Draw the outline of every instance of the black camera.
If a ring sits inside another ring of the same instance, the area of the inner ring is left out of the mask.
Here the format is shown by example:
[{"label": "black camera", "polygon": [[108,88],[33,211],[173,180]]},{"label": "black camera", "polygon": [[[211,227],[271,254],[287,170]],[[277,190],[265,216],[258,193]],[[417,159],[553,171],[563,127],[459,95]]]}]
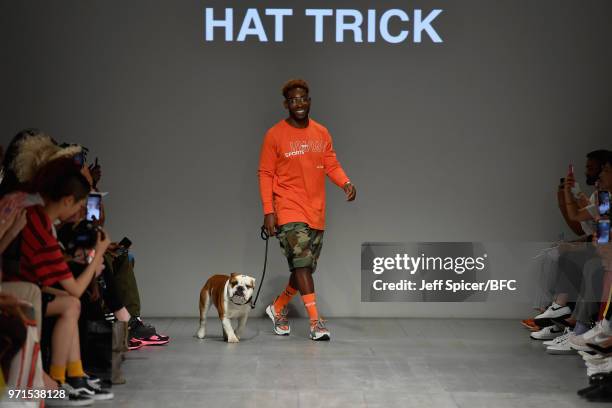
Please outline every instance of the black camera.
[{"label": "black camera", "polygon": [[69,236],[59,237],[65,246],[67,252],[73,255],[77,249],[83,249],[88,250],[94,248],[97,242],[99,227],[94,222],[86,220],[82,220],[69,232]]}]

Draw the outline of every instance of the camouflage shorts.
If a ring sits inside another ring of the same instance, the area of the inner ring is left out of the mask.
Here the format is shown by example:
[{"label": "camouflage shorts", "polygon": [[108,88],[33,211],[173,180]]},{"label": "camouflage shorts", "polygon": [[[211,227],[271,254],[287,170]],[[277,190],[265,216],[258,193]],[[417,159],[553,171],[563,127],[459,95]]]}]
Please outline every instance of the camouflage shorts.
[{"label": "camouflage shorts", "polygon": [[301,222],[293,222],[279,226],[277,237],[279,240],[281,248],[288,261],[289,267],[292,272],[296,268],[311,268],[314,273],[322,247],[322,240],[324,231],[320,230],[312,229],[305,223]]}]

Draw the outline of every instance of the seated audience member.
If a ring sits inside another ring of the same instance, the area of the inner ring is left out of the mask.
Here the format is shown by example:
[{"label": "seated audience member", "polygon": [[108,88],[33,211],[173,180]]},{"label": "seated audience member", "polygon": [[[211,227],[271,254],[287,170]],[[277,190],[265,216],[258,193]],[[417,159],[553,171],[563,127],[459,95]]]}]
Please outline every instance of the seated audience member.
[{"label": "seated audience member", "polygon": [[[18,381],[24,378],[32,378],[32,386],[41,386],[44,377],[40,376],[42,364],[39,354],[37,360],[19,359],[17,364],[12,360],[16,353],[20,351],[26,341],[30,344],[35,344],[39,341],[41,325],[41,292],[37,286],[28,282],[11,282],[0,286],[0,358],[1,362],[0,379],[0,399],[2,399],[2,389],[5,381],[10,379]],[[0,198],[0,256],[19,234],[26,224],[25,199],[26,193],[14,193]],[[10,365],[20,367],[18,372],[12,373],[8,371]],[[33,333],[26,328],[32,325],[38,329]],[[54,383],[48,380],[49,389],[54,389]],[[0,278],[3,273],[0,268]],[[25,366],[27,360],[29,365]]]},{"label": "seated audience member", "polygon": [[27,334],[24,318],[20,309],[24,302],[12,295],[0,292],[0,400],[2,400],[9,368],[13,358],[21,348],[25,342]]},{"label": "seated audience member", "polygon": [[[105,280],[110,283],[110,276],[114,277],[112,285],[116,291],[117,304],[125,305],[124,308],[112,311],[116,319],[120,322],[128,321],[129,341],[129,348],[133,350],[145,345],[166,345],[169,341],[169,337],[157,332],[155,327],[142,321],[141,316],[140,296],[134,270],[135,260],[128,248],[123,247],[118,243],[112,243],[107,251],[105,266],[109,274],[105,273]],[[84,167],[86,176],[90,179],[93,186],[97,186],[101,179],[102,175],[101,167],[97,161],[89,167]],[[105,210],[102,202],[101,209],[100,226],[105,224]]]},{"label": "seated audience member", "polygon": [[54,139],[37,129],[26,129],[21,131],[11,140],[2,163],[3,171],[3,177],[0,186],[0,197],[15,191],[26,191],[30,182],[38,171],[42,165],[52,160],[64,157],[73,157],[82,152],[81,146],[72,146],[60,147]]},{"label": "seated audience member", "polygon": [[[59,157],[72,157],[84,152],[80,146],[61,147],[50,137],[37,129],[27,129],[20,132],[14,137],[9,146],[3,164],[5,171],[5,177],[0,186],[0,196],[4,193],[24,189],[28,181],[37,170],[37,165]],[[120,321],[129,320],[129,335],[132,348],[137,348],[141,345],[162,345],[168,343],[169,337],[158,333],[154,327],[143,322],[140,316],[140,299],[134,271],[134,257],[128,252],[115,243],[108,251],[113,260],[115,284],[121,302],[125,305],[125,309],[119,309],[114,316]],[[86,168],[84,160],[80,169],[92,186],[97,186],[102,174],[101,169],[97,162]],[[101,216],[101,225],[104,225],[104,216]]]},{"label": "seated audience member", "polygon": [[132,346],[137,346],[139,341],[144,345],[163,345],[169,343],[169,337],[165,335],[158,333],[154,326],[144,323],[140,316],[140,300],[137,282],[135,277],[134,268],[134,261],[127,252],[119,253],[115,258],[113,262],[113,267],[116,285],[127,310],[130,314],[129,327],[129,335]]},{"label": "seated audience member", "polygon": [[[581,334],[587,330],[600,305],[592,300],[600,296],[596,291],[601,290],[601,285],[592,283],[601,281],[603,273],[599,259],[585,243],[594,231],[593,219],[576,219],[575,214],[568,214],[568,206],[573,205],[584,208],[591,204],[588,198],[579,189],[572,174],[568,174],[561,184],[557,195],[559,207],[568,226],[581,237],[574,243],[562,243],[556,248],[548,252],[544,264],[550,267],[544,272],[544,295],[540,296],[539,304],[543,306],[546,301],[546,294],[552,295],[549,300],[551,303],[549,307],[533,319],[522,321],[523,325],[533,331],[531,338],[542,340],[550,340],[563,334],[547,351],[556,354],[563,354],[570,351],[568,340],[570,330],[563,330],[563,326],[573,326],[576,333]],[[594,185],[598,178],[608,153],[605,149],[588,153],[585,172],[587,185]]]},{"label": "seated audience member", "polygon": [[[40,310],[40,291],[33,285],[24,283],[15,285],[8,292],[6,287],[0,286],[0,399],[3,392],[5,381],[8,376],[8,370],[13,358],[25,342],[27,333],[25,323],[26,319],[20,307],[33,307],[33,303],[37,303]],[[18,204],[14,197],[5,197],[0,200],[0,254],[4,251],[10,242],[18,235],[25,225],[26,218],[25,211]]]},{"label": "seated audience member", "polygon": [[[610,244],[598,244],[596,239],[594,243],[598,253],[601,257],[606,271],[605,278],[601,283],[601,287],[605,288],[604,295],[604,302],[607,302],[610,289],[610,277],[612,273],[611,262],[611,253]],[[589,331],[581,335],[570,336],[570,343],[575,349],[584,350],[585,344],[595,336],[597,336],[609,329],[607,328],[605,318]],[[600,176],[598,185],[598,189],[604,191],[612,191],[612,152],[608,157]],[[581,209],[574,212],[576,216],[585,216],[586,209]],[[602,321],[606,327],[601,326]],[[598,213],[595,218],[599,218]]]},{"label": "seated audience member", "polygon": [[[610,284],[612,279],[612,244],[595,244],[601,257],[606,271],[606,279],[607,293],[601,318],[593,328],[582,335],[571,339],[572,348],[578,351],[584,360],[589,378],[589,386],[578,391],[578,395],[594,402],[612,402],[612,327],[611,323],[612,315],[612,288]],[[612,178],[612,166],[609,172]]]},{"label": "seated audience member", "polygon": [[[112,340],[109,339],[109,346],[112,346],[111,363],[112,372],[110,378],[112,384],[122,384],[126,382],[120,369],[123,360],[121,353],[128,351],[128,323],[130,319],[129,313],[119,297],[119,293],[114,281],[112,266],[112,261],[109,262],[108,250],[104,257],[104,268],[101,277],[94,284],[96,288],[90,288],[89,295],[81,301],[84,306],[85,319],[96,321],[98,326],[112,326]],[[74,275],[79,276],[87,265],[87,249],[75,247],[75,239],[79,223],[67,223],[58,228],[58,237],[66,249],[67,254],[72,258],[68,264]],[[112,313],[116,320],[114,323],[110,323],[106,313]],[[83,344],[85,350],[89,349],[88,344]]]},{"label": "seated audience member", "polygon": [[[559,333],[561,326],[569,326],[562,335],[546,343],[548,352],[552,354],[568,354],[573,353],[577,350],[584,350],[585,336],[589,337],[596,334],[596,328],[589,330],[597,319],[602,291],[605,286],[605,272],[600,259],[596,254],[591,245],[579,246],[576,253],[586,255],[586,263],[578,262],[572,273],[561,269],[560,274],[565,275],[576,282],[575,287],[580,287],[572,315],[567,319],[564,315],[553,320],[554,325],[545,328],[541,332],[550,332],[550,339]],[[572,222],[580,222],[582,230],[589,234],[585,240],[589,241],[596,229],[596,221],[599,216],[596,204],[597,196],[597,189],[589,198],[577,188],[574,177],[570,171],[564,181],[563,192],[566,208],[565,216]],[[612,153],[603,150],[591,153],[590,160],[591,168],[599,169],[598,180],[598,190],[609,190],[612,186],[612,180],[607,179],[605,170]],[[533,333],[532,337],[536,338],[537,334]],[[573,331],[568,328],[574,326]]]},{"label": "seated audience member", "polygon": [[[74,278],[65,261],[61,249],[55,236],[53,224],[58,220],[68,219],[83,207],[90,188],[89,184],[71,158],[60,158],[46,163],[38,172],[31,183],[31,189],[43,198],[44,204],[27,208],[27,223],[21,235],[20,250],[21,248],[19,273],[4,273],[3,281],[29,281],[42,287],[42,316],[56,316],[57,320],[52,335],[50,376],[68,393],[68,400],[62,403],[81,404],[91,398],[100,399],[112,398],[112,393],[89,384],[82,367],[77,326],[80,310],[79,299],[93,278],[101,273],[104,253],[110,241],[104,232],[100,230],[96,247],[96,252],[91,262],[78,278]],[[54,284],[58,284],[61,289],[53,288]]]},{"label": "seated audience member", "polygon": [[[571,201],[572,193],[575,183],[574,177],[571,173],[566,177],[564,189],[568,217],[572,220],[581,222],[583,229],[592,237],[597,231],[597,222],[599,214],[596,202],[598,190],[607,191],[612,190],[612,180],[609,176],[608,171],[612,156],[612,152],[606,151],[598,151],[603,153],[598,159],[601,170],[598,176],[597,189],[588,200],[583,192],[578,194],[582,196],[582,203],[578,200]],[[602,293],[604,275],[598,258],[599,268],[596,273],[585,269],[583,276],[580,295],[576,304],[576,309],[572,317],[577,322],[573,335],[581,335],[589,329],[592,318],[598,314],[599,308],[599,303]],[[595,264],[595,259],[591,259],[591,263]],[[592,246],[588,245],[589,253]]]}]

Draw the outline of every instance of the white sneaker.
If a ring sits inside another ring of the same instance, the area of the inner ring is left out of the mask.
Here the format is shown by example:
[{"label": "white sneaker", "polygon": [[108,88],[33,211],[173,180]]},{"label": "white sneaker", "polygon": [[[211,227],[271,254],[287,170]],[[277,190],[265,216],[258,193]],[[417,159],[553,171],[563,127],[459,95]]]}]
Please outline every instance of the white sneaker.
[{"label": "white sneaker", "polygon": [[546,352],[549,354],[558,355],[563,355],[574,354],[577,352],[571,348],[568,341],[569,333],[567,333],[554,340],[564,338],[563,340],[558,342],[557,344],[551,345],[546,348]]},{"label": "white sneaker", "polygon": [[605,364],[606,364],[609,358],[603,357],[599,359],[594,359],[584,362],[588,369],[588,367],[600,367]]},{"label": "white sneaker", "polygon": [[315,321],[311,321],[310,328],[310,338],[315,341],[329,341],[331,336],[330,331],[326,328],[325,324],[325,320],[320,318]]},{"label": "white sneaker", "polygon": [[550,326],[544,328],[537,332],[532,332],[530,335],[531,338],[537,340],[551,340],[562,335],[565,330],[554,325]]},{"label": "white sneaker", "polygon": [[597,323],[600,325],[601,330],[593,341],[598,344],[604,342],[609,338],[612,337],[612,328],[609,321],[604,319]]},{"label": "white sneaker", "polygon": [[571,315],[572,311],[568,306],[561,306],[555,303],[548,307],[546,311],[534,317],[534,320],[541,319],[551,319],[560,317],[568,315]]},{"label": "white sneaker", "polygon": [[603,361],[599,364],[597,364],[587,363],[587,376],[591,376],[595,374],[611,372],[612,370],[612,357],[609,357],[601,360]]},{"label": "white sneaker", "polygon": [[598,354],[591,354],[585,351],[578,351],[578,353],[583,359],[585,363],[595,360],[600,360],[604,359],[604,357]]},{"label": "white sneaker", "polygon": [[266,314],[269,316],[273,323],[273,330],[276,335],[286,336],[290,334],[290,326],[289,322],[287,318],[287,309],[286,307],[278,313],[275,310],[273,303],[266,307]]},{"label": "white sneaker", "polygon": [[574,335],[570,336],[570,346],[575,350],[583,351],[587,351],[592,350],[585,343],[593,343],[596,337],[605,331],[603,330],[601,322],[598,322],[595,326],[588,331],[580,335]]},{"label": "white sneaker", "polygon": [[563,342],[567,341],[568,337],[570,336],[572,332],[569,328],[565,328],[563,335],[562,335],[551,340],[545,341],[542,344],[546,346],[552,346],[557,345]]}]

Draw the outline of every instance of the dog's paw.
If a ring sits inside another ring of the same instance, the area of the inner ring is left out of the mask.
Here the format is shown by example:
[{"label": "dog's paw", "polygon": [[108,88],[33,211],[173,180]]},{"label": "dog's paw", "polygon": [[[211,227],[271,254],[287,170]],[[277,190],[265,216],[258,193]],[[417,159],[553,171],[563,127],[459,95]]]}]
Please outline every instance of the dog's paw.
[{"label": "dog's paw", "polygon": [[205,338],[205,330],[201,329],[199,329],[196,335],[199,339],[201,339]]},{"label": "dog's paw", "polygon": [[238,343],[239,341],[239,339],[235,336],[231,336],[233,337],[229,337],[227,341],[229,343]]}]

